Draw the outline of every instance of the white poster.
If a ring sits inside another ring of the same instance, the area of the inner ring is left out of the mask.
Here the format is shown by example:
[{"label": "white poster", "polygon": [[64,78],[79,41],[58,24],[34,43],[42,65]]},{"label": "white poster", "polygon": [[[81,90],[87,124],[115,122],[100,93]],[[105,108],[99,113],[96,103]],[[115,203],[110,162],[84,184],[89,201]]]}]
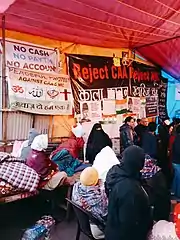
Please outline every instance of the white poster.
[{"label": "white poster", "polygon": [[69,76],[65,75],[55,75],[26,71],[19,69],[13,68],[9,68],[8,75],[8,85],[10,108],[16,110],[17,110],[39,114],[58,115],[68,115],[72,114],[72,94]]},{"label": "white poster", "polygon": [[128,87],[119,87],[115,88],[107,88],[107,98],[113,100],[122,100],[127,98],[128,94]]},{"label": "white poster", "polygon": [[139,116],[141,109],[141,100],[140,98],[132,97],[128,97],[128,111],[138,115]]},{"label": "white poster", "polygon": [[88,101],[86,102],[80,102],[81,119],[84,122],[89,122],[93,121],[91,122],[102,120],[102,114],[101,105],[101,101]]},{"label": "white poster", "polygon": [[104,99],[103,102],[103,115],[107,116],[110,115],[115,115],[116,113],[116,101],[114,100],[108,99]]},{"label": "white poster", "polygon": [[36,46],[32,44],[26,43],[19,43],[11,41],[6,41],[6,59],[7,67],[12,67],[19,68],[24,70],[37,72],[44,73],[58,73],[58,52],[57,50],[44,47]]},{"label": "white poster", "polygon": [[175,93],[175,100],[180,100],[180,84],[176,84]]},{"label": "white poster", "polygon": [[141,107],[139,116],[140,120],[142,118],[146,118],[146,98],[141,98]]}]

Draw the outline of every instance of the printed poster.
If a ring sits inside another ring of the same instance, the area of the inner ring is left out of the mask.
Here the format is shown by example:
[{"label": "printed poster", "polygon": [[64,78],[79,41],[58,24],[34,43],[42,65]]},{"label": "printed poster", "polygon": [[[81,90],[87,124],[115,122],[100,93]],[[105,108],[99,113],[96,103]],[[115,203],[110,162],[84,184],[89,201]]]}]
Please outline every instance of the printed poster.
[{"label": "printed poster", "polygon": [[103,116],[109,116],[116,115],[116,101],[112,99],[104,99],[103,102]]},{"label": "printed poster", "polygon": [[159,118],[161,121],[165,121],[163,120],[168,119],[167,104],[167,81],[169,80],[165,79],[164,80],[161,84],[158,90],[158,104],[159,110],[158,108],[159,114]]},{"label": "printed poster", "polygon": [[9,68],[8,75],[8,83],[9,99],[10,109],[15,110],[23,111],[37,114],[58,115],[72,115],[72,104],[73,100],[69,76],[61,74],[57,75],[53,75],[49,74],[32,72],[14,68]]},{"label": "printed poster", "polygon": [[26,43],[20,43],[12,41],[6,41],[6,59],[7,67],[11,67],[18,68],[28,71],[32,71],[42,73],[49,73],[54,74],[58,73],[58,54],[57,50],[49,48],[38,46],[32,44]]},{"label": "printed poster", "polygon": [[146,118],[146,98],[140,98],[141,105],[140,109],[139,118],[141,119],[142,118]]},{"label": "printed poster", "polygon": [[101,105],[101,101],[87,101],[85,102],[80,102],[81,119],[82,122],[92,122],[90,121],[94,122],[102,120],[102,114]]},{"label": "printed poster", "polygon": [[151,97],[146,97],[146,117],[154,117],[158,116],[158,96],[149,96]]},{"label": "printed poster", "polygon": [[[69,55],[69,72],[74,100],[75,110],[76,114],[80,114],[80,102],[85,101],[103,101],[103,99],[109,99],[123,102],[117,102],[117,107],[116,111],[118,115],[128,111],[125,106],[127,104],[124,100],[129,96],[137,98],[149,96],[153,95],[157,95],[159,85],[161,78],[161,71],[159,68],[145,65],[146,64],[141,64],[134,61],[129,65],[125,65],[121,64],[123,59],[120,59],[120,64],[114,64],[113,57],[92,56],[84,55]],[[138,103],[139,107],[134,109],[139,115],[140,103]]]},{"label": "printed poster", "polygon": [[128,97],[128,111],[129,113],[133,113],[137,115],[139,117],[141,109],[141,100],[140,98],[132,97]]}]

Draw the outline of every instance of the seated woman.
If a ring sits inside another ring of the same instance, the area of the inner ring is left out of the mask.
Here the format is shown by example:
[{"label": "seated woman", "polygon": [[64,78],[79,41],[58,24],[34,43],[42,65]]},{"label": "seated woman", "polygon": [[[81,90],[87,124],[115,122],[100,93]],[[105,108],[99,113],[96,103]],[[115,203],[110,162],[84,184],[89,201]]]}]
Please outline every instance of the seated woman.
[{"label": "seated woman", "polygon": [[112,148],[112,142],[108,135],[106,134],[102,128],[101,124],[97,123],[96,122],[93,127],[88,138],[86,150],[86,160],[89,161],[90,164],[93,164],[94,161],[96,156],[104,147],[108,146]]},{"label": "seated woman", "polygon": [[[104,187],[99,180],[98,173],[93,167],[89,167],[84,170],[83,171],[80,176],[80,182],[75,183],[74,188],[73,186],[72,201],[73,201],[78,205],[88,211],[93,215],[100,221],[104,223],[106,220],[107,214],[108,202]],[[104,239],[104,235],[100,229],[95,225],[94,224],[90,224],[92,233],[95,239]]]},{"label": "seated woman", "polygon": [[95,158],[94,162],[92,166],[96,169],[99,175],[99,177],[104,183],[106,179],[106,176],[109,170],[115,165],[120,163],[114,152],[111,147],[107,146],[101,149],[100,150],[100,146],[99,148],[100,152],[97,152],[97,154]]},{"label": "seated woman", "polygon": [[58,169],[57,165],[50,160],[46,155],[44,150],[47,149],[48,145],[48,136],[43,134],[35,137],[31,146],[31,150],[27,158],[26,164],[30,167],[34,169],[39,175],[41,179],[41,185],[43,189],[48,190],[53,190],[64,183],[64,180],[67,180],[67,174],[64,172],[60,172]]},{"label": "seated woman", "polygon": [[148,194],[151,206],[153,206],[153,220],[157,221],[162,220],[167,220],[169,219],[171,203],[170,200],[170,195],[165,178],[161,170],[158,166],[156,166],[155,160],[153,160],[150,156],[146,155],[145,160],[144,166],[141,172],[142,176],[142,184],[144,188]]},{"label": "seated woman", "polygon": [[19,157],[25,160],[26,160],[31,150],[31,145],[35,137],[39,135],[40,134],[36,131],[37,130],[33,128],[31,129],[30,129],[29,133],[28,140],[24,141],[22,145],[20,150],[19,151]]},{"label": "seated woman", "polygon": [[72,157],[76,159],[79,158],[80,151],[83,149],[84,145],[84,141],[81,135],[81,137],[76,137],[74,133],[71,130],[68,140],[60,144],[54,152],[52,152],[51,157],[52,158],[58,153],[62,150],[66,150],[70,153]]}]

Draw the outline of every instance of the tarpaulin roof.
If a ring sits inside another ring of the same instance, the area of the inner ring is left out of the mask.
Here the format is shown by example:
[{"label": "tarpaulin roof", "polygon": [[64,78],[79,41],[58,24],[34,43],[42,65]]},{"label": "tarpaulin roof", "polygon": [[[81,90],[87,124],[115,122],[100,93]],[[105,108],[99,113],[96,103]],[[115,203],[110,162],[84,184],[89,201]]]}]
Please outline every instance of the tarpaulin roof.
[{"label": "tarpaulin roof", "polygon": [[[161,66],[166,71],[176,78],[180,78],[180,63],[179,59],[180,45],[180,1],[170,0],[106,0],[102,1],[96,0],[23,0],[15,0],[14,3],[10,0],[1,0],[0,5],[5,12],[6,18],[6,28],[12,30],[18,31],[60,40],[89,45],[116,48],[125,47],[135,49],[146,58],[152,62]],[[7,9],[8,2],[13,4]]]}]

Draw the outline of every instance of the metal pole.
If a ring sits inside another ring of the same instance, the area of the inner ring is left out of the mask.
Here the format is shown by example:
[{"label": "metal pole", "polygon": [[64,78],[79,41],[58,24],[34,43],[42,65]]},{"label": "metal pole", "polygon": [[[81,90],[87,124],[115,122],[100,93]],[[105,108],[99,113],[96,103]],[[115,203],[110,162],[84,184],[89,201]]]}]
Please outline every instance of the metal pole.
[{"label": "metal pole", "polygon": [[5,40],[6,36],[5,21],[5,16],[3,16],[2,19],[2,97],[3,115],[3,141],[6,145],[7,139],[7,115],[8,117],[7,108],[7,91],[6,74],[6,45]]}]

